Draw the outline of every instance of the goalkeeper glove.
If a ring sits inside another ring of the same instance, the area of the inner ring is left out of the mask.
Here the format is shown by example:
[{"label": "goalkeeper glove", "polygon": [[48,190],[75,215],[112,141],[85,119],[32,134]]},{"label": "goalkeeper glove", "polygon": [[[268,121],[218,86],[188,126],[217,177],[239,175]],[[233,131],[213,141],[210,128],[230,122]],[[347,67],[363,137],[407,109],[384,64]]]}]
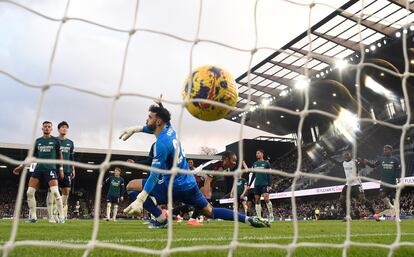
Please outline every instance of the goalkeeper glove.
[{"label": "goalkeeper glove", "polygon": [[143,126],[135,126],[133,127],[129,127],[125,129],[121,132],[121,136],[120,134],[119,139],[121,139],[125,141],[135,133],[144,131],[143,130]]},{"label": "goalkeeper glove", "polygon": [[124,211],[125,214],[129,214],[131,215],[135,214],[142,213],[143,209],[143,205],[148,196],[148,194],[146,191],[142,191],[137,197],[137,199],[128,206]]}]

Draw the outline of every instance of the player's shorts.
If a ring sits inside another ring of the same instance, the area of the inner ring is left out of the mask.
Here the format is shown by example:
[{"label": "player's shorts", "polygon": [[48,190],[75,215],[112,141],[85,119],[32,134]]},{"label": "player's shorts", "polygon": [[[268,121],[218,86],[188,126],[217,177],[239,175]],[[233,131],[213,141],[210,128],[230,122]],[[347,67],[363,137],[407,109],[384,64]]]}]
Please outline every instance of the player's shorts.
[{"label": "player's shorts", "polygon": [[38,179],[41,181],[43,181],[48,182],[52,180],[56,180],[58,178],[57,175],[56,170],[35,170],[31,175],[31,177]]},{"label": "player's shorts", "polygon": [[59,187],[62,188],[70,188],[71,186],[72,179],[71,178],[71,174],[64,173],[64,177],[63,180],[58,180],[59,184]]},{"label": "player's shorts", "polygon": [[384,195],[390,198],[394,199],[396,194],[396,189],[394,188],[388,187],[381,185],[380,188],[380,192],[386,194]]},{"label": "player's shorts", "polygon": [[254,191],[254,195],[258,195],[260,196],[265,193],[268,193],[268,187],[267,185],[263,186],[259,185],[255,185]]},{"label": "player's shorts", "polygon": [[[364,193],[364,191],[362,187],[362,185],[353,185],[355,186],[351,186],[351,198],[357,198],[359,195]],[[342,190],[341,195],[346,196],[348,186],[346,185],[345,185]]]},{"label": "player's shorts", "polygon": [[[174,190],[173,188],[173,196],[174,202],[179,202],[190,205],[196,208],[196,209],[200,210],[207,206],[208,202],[197,186],[196,184],[193,188],[186,190],[182,191]],[[156,200],[158,205],[163,204],[168,204],[168,185],[164,181],[160,181],[160,183],[157,183],[154,188],[149,195],[154,197]],[[146,184],[147,179],[142,179],[142,188]]]},{"label": "player's shorts", "polygon": [[107,195],[106,201],[109,203],[118,204],[119,204],[119,197],[114,196],[110,195]]}]

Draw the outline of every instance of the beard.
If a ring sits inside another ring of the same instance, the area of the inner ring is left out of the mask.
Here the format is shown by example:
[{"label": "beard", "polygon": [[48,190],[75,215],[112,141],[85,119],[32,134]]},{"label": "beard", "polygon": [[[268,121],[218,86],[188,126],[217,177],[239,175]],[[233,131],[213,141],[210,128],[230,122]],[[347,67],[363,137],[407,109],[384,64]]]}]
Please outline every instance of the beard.
[{"label": "beard", "polygon": [[148,130],[152,132],[155,131],[156,127],[155,123],[150,125],[148,123],[147,126]]}]

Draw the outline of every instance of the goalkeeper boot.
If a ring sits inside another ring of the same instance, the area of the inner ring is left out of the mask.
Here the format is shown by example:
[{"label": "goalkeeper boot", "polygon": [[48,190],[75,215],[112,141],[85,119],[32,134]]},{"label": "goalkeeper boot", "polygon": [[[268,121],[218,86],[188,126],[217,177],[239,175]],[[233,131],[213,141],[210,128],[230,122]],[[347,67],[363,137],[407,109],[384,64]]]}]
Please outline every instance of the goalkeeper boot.
[{"label": "goalkeeper boot", "polygon": [[159,222],[156,220],[150,220],[149,223],[150,223],[148,227],[148,228],[152,229],[167,228],[168,226],[168,221],[166,218],[164,222]]},{"label": "goalkeeper boot", "polygon": [[31,218],[31,219],[26,220],[26,223],[36,223],[37,221],[37,219],[35,219]]},{"label": "goalkeeper boot", "polygon": [[248,223],[249,222],[251,226],[259,228],[266,227],[270,227],[270,223],[267,221],[261,218],[257,217],[249,217],[248,219]]}]

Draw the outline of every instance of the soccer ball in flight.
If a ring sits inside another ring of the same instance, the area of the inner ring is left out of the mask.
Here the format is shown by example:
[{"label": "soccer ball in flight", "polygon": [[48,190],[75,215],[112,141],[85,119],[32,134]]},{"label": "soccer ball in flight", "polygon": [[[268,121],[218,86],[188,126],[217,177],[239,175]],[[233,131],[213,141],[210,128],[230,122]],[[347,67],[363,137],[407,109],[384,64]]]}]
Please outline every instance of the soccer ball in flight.
[{"label": "soccer ball in flight", "polygon": [[[232,76],[230,73],[216,66],[207,65],[195,69],[185,82],[182,94],[184,100],[191,100],[204,99],[225,104],[231,107],[236,106],[238,95],[238,89]],[[193,101],[186,105],[187,110],[196,118],[206,121],[215,121],[224,118],[230,111],[229,109],[208,103]]]}]

